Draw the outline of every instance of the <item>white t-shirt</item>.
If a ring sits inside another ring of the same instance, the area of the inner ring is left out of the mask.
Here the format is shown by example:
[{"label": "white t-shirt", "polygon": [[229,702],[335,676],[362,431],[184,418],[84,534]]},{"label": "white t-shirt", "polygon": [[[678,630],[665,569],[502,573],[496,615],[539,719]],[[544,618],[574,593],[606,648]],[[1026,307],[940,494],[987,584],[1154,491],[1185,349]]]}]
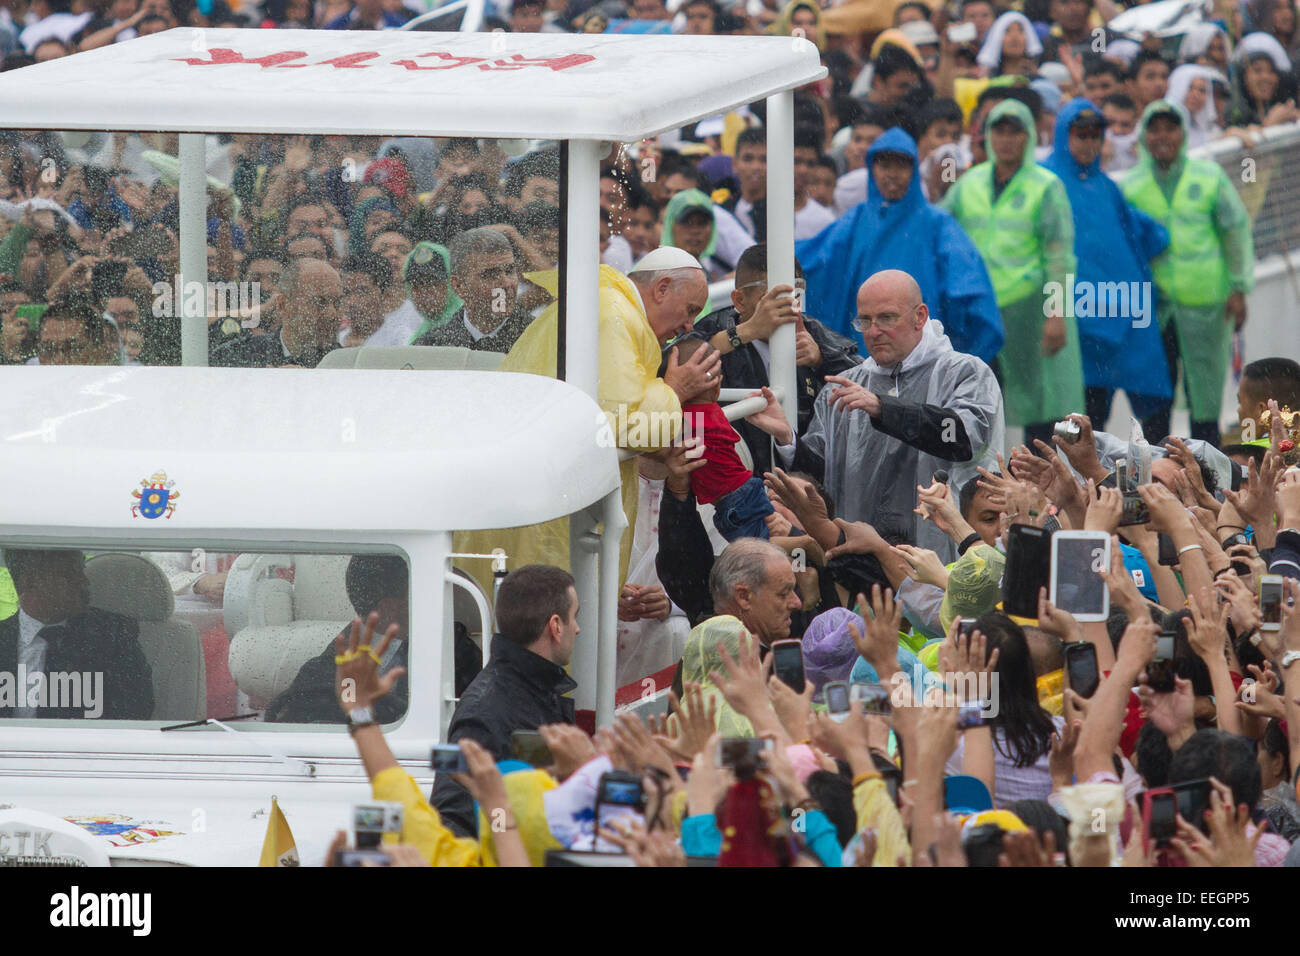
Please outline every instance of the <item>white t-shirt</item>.
[{"label": "white t-shirt", "polygon": [[802,209],[796,211],[794,215],[794,239],[798,240],[814,237],[837,219],[836,215],[815,200],[809,198]]},{"label": "white t-shirt", "polygon": [[742,253],[756,243],[751,232],[747,231],[734,214],[722,206],[715,204],[714,210],[716,229],[716,243],[715,254],[719,259],[729,263],[737,263]]},{"label": "white t-shirt", "polygon": [[865,166],[846,173],[837,180],[834,190],[834,198],[835,214],[843,215],[857,204],[866,200],[868,189],[867,169]]}]

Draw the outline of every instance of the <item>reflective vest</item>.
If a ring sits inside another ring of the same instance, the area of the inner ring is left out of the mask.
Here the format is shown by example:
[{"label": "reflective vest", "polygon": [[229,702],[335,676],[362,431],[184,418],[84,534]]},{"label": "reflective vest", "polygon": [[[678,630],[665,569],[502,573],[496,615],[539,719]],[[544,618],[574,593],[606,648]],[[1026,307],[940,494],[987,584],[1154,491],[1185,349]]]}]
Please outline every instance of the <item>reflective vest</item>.
[{"label": "reflective vest", "polygon": [[1043,296],[1046,277],[1036,229],[1045,192],[1056,177],[1049,171],[1033,163],[1021,167],[1002,191],[995,204],[992,200],[993,162],[989,160],[986,171],[959,192],[954,213],[980,252],[989,273],[1000,308],[1018,302],[1032,295]]},{"label": "reflective vest", "polygon": [[1175,189],[1172,209],[1148,164],[1137,168],[1123,181],[1122,192],[1127,200],[1167,228],[1171,237],[1167,250],[1152,262],[1154,280],[1160,292],[1175,302],[1191,306],[1217,305],[1225,302],[1231,291],[1229,274],[1213,217],[1223,173],[1217,164],[1209,160],[1187,159],[1182,175]]}]

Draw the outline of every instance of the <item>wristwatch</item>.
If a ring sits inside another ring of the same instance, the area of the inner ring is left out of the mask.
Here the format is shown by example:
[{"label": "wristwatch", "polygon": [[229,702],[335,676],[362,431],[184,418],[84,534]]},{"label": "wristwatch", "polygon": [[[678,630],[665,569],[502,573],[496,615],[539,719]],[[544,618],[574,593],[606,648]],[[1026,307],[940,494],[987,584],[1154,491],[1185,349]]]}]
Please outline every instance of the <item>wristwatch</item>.
[{"label": "wristwatch", "polygon": [[362,727],[373,725],[377,723],[369,706],[353,707],[348,712],[348,718],[349,724],[348,728],[349,734]]},{"label": "wristwatch", "polygon": [[1300,650],[1288,650],[1283,656],[1280,663],[1283,669],[1287,669],[1295,661],[1300,659]]},{"label": "wristwatch", "polygon": [[733,350],[737,350],[744,346],[744,342],[739,335],[738,327],[733,327],[728,334],[728,341]]}]

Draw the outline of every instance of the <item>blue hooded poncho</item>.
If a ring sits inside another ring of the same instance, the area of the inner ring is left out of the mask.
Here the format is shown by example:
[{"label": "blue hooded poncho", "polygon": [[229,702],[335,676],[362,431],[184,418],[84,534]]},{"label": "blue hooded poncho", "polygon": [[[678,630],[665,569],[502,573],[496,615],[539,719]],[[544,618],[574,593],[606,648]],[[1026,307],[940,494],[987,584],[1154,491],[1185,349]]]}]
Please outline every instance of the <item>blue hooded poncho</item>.
[{"label": "blue hooded poncho", "polygon": [[[1172,393],[1159,324],[1156,320],[1156,290],[1149,261],[1160,254],[1170,242],[1167,229],[1127,202],[1117,184],[1101,171],[1099,158],[1085,168],[1074,159],[1068,147],[1070,125],[1086,110],[1101,114],[1088,99],[1076,98],[1065,105],[1057,115],[1052,154],[1041,163],[1064,182],[1073,213],[1077,267],[1075,290],[1075,315],[1080,339],[1085,386],[1124,390],[1147,397],[1168,400]],[[1143,328],[1129,316],[1092,315],[1101,307],[1100,283],[1147,283],[1150,322]],[[1085,305],[1083,296],[1092,296],[1095,306]]]},{"label": "blue hooded poncho", "polygon": [[[796,254],[807,281],[806,310],[832,329],[857,341],[865,353],[863,337],[850,324],[857,314],[856,299],[859,287],[874,273],[891,268],[905,271],[917,280],[931,317],[940,321],[954,349],[991,362],[1002,347],[1004,335],[994,289],[978,249],[948,211],[928,204],[922,192],[915,141],[901,129],[893,127],[877,138],[867,153],[868,197],[816,236],[796,243]],[[887,203],[881,195],[870,171],[876,156],[884,152],[899,153],[911,157],[914,172],[906,195],[896,203]]]}]

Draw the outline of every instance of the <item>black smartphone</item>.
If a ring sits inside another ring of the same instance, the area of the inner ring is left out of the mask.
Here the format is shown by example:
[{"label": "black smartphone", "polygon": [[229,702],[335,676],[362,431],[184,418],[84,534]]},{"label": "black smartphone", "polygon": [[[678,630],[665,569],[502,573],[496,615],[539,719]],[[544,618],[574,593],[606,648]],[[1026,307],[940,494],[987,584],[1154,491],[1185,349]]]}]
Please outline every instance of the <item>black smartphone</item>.
[{"label": "black smartphone", "polygon": [[1005,614],[1036,619],[1038,613],[1039,590],[1049,586],[1051,565],[1051,534],[1044,529],[1022,524],[1012,524],[1007,533],[1007,552],[1002,589]]},{"label": "black smartphone", "polygon": [[1089,698],[1096,692],[1100,681],[1095,645],[1086,641],[1066,643],[1063,647],[1068,686],[1082,697]]},{"label": "black smartphone", "polygon": [[1210,783],[1208,779],[1198,779],[1171,785],[1170,789],[1176,794],[1178,812],[1189,824],[1208,834],[1209,828],[1204,816],[1206,810],[1210,809]]},{"label": "black smartphone", "polygon": [[[1231,547],[1241,544],[1248,545],[1250,543],[1244,532],[1238,532],[1224,540],[1221,545],[1226,554]],[[1250,566],[1244,562],[1233,560],[1230,566],[1233,573],[1241,577],[1245,577],[1251,574]]]},{"label": "black smartphone", "polygon": [[1153,691],[1165,693],[1175,691],[1174,649],[1177,632],[1175,628],[1163,630],[1157,639],[1157,650],[1154,658],[1147,666],[1147,684]]},{"label": "black smartphone", "polygon": [[597,799],[600,804],[629,807],[641,812],[645,805],[645,796],[642,778],[637,774],[624,771],[608,771],[602,775],[598,783]]},{"label": "black smartphone", "polygon": [[975,628],[977,618],[965,617],[959,618],[958,633],[958,637],[966,637],[968,640]]},{"label": "black smartphone", "polygon": [[548,767],[554,763],[554,758],[549,748],[538,731],[517,730],[511,733],[512,748],[516,758],[534,767]]},{"label": "black smartphone", "polygon": [[1179,563],[1179,556],[1172,538],[1161,531],[1157,536],[1158,546],[1158,562],[1160,566],[1173,567]]},{"label": "black smartphone", "polygon": [[775,642],[770,646],[773,657],[773,673],[783,682],[797,693],[802,694],[805,688],[805,675],[802,642],[798,640],[784,640]]},{"label": "black smartphone", "polygon": [[902,771],[896,766],[883,767],[878,764],[876,768],[880,774],[892,802],[896,805],[898,804],[898,795],[902,781]]},{"label": "black smartphone", "polygon": [[91,287],[97,297],[101,300],[120,295],[123,281],[129,262],[119,259],[108,259],[96,263],[92,269],[91,280]]},{"label": "black smartphone", "polygon": [[1168,788],[1146,791],[1143,795],[1144,808],[1143,819],[1147,840],[1162,848],[1169,847],[1171,839],[1177,835],[1176,813],[1178,812],[1178,800],[1176,794]]},{"label": "black smartphone", "polygon": [[465,757],[459,746],[455,744],[442,744],[433,746],[431,753],[431,769],[436,772],[459,773],[468,773],[468,765]]}]

